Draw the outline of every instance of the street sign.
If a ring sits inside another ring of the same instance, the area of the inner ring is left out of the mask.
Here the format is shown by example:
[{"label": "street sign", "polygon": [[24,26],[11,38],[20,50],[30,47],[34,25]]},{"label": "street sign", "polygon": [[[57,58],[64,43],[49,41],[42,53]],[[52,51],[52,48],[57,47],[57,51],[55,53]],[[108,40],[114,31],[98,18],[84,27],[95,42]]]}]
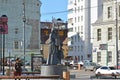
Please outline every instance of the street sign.
[{"label": "street sign", "polygon": [[0,18],[0,34],[8,34],[8,23],[7,25],[8,19],[6,15],[2,15]]}]

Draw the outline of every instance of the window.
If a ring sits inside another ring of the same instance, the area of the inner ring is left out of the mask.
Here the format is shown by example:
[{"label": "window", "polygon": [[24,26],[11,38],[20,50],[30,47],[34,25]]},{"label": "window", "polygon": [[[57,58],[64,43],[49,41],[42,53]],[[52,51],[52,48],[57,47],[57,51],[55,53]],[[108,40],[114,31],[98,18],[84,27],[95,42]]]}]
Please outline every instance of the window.
[{"label": "window", "polygon": [[78,12],[80,12],[80,7],[78,7]]},{"label": "window", "polygon": [[112,38],[112,28],[108,28],[108,40],[111,40]]},{"label": "window", "polygon": [[81,6],[81,11],[83,11],[83,6]]},{"label": "window", "polygon": [[97,52],[97,62],[101,62],[101,52]]},{"label": "window", "polygon": [[80,46],[78,46],[78,51],[80,51]]},{"label": "window", "polygon": [[103,67],[100,69],[107,70],[108,70],[108,67]]},{"label": "window", "polygon": [[76,16],[75,18],[75,24],[76,22]]},{"label": "window", "polygon": [[120,4],[119,6],[119,18],[120,16]]},{"label": "window", "polygon": [[64,31],[59,31],[59,36],[64,36]]},{"label": "window", "polygon": [[81,34],[83,34],[83,25],[81,25]]},{"label": "window", "polygon": [[81,52],[85,51],[84,50],[84,48],[82,44],[81,46]]},{"label": "window", "polygon": [[68,11],[68,15],[69,14],[73,13],[73,9],[69,9]]},{"label": "window", "polygon": [[73,2],[74,1],[70,0],[68,2],[69,6],[71,4],[73,4]]},{"label": "window", "polygon": [[69,18],[71,19],[68,19],[68,23],[73,23],[73,18]]},{"label": "window", "polygon": [[81,61],[83,61],[83,56],[81,56]]},{"label": "window", "polygon": [[83,21],[83,16],[81,16],[81,21]]},{"label": "window", "polygon": [[78,25],[78,33],[80,31],[80,27]]},{"label": "window", "polygon": [[97,29],[97,41],[100,41],[101,39],[101,29]]},{"label": "window", "polygon": [[112,52],[110,51],[108,51],[108,62],[112,62]]},{"label": "window", "polygon": [[73,39],[73,37],[71,37],[71,44],[74,44]]},{"label": "window", "polygon": [[76,26],[75,28],[75,33],[76,31]]},{"label": "window", "polygon": [[48,30],[44,30],[44,33],[47,37],[49,35]]},{"label": "window", "polygon": [[78,17],[78,22],[80,22],[80,17]]},{"label": "window", "polygon": [[120,63],[120,49],[118,52],[118,63]]},{"label": "window", "polygon": [[90,58],[91,56],[91,54],[87,54],[87,58]]},{"label": "window", "polygon": [[19,44],[18,41],[15,41],[14,44],[14,48],[17,49],[19,48]]},{"label": "window", "polygon": [[73,51],[73,46],[69,46],[68,49],[69,51]]},{"label": "window", "polygon": [[69,28],[68,31],[69,32],[73,32],[73,28]]},{"label": "window", "polygon": [[15,34],[18,34],[18,28],[15,28]]},{"label": "window", "polygon": [[119,28],[119,41],[120,39],[120,26]]},{"label": "window", "polygon": [[76,41],[76,36],[74,36],[74,40],[76,43],[77,39]]},{"label": "window", "polygon": [[112,16],[112,7],[110,7],[112,6],[108,7],[108,18],[111,18]]},{"label": "window", "polygon": [[75,7],[75,14],[77,10]]},{"label": "window", "polygon": [[75,49],[75,53],[77,49],[76,50],[77,47],[75,45],[74,49],[75,47],[74,51]]}]

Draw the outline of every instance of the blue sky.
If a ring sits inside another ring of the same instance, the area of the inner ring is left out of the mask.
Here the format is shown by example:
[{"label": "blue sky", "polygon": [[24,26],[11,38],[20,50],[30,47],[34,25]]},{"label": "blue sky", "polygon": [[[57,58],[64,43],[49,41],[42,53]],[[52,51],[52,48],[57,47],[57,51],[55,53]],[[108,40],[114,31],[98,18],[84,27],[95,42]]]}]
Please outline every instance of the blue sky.
[{"label": "blue sky", "polygon": [[42,3],[40,10],[41,8],[40,13],[41,11],[41,21],[51,21],[52,19],[52,17],[58,19],[56,18],[61,18],[64,22],[67,21],[67,1],[69,0],[40,0]]}]

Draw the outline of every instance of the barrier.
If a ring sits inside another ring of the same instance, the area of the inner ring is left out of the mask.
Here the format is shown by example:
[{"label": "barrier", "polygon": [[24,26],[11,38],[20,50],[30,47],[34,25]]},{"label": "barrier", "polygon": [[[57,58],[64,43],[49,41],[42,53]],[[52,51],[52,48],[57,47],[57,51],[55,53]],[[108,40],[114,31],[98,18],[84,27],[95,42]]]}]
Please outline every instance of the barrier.
[{"label": "barrier", "polygon": [[32,75],[36,74],[40,74],[40,72],[22,72],[22,74],[28,74],[26,75],[32,74]]},{"label": "barrier", "polygon": [[10,76],[10,69],[6,69],[6,75],[9,76]]},{"label": "barrier", "polygon": [[61,79],[59,75],[50,75],[46,76],[0,76],[0,79],[27,79],[25,80],[34,79]]},{"label": "barrier", "polygon": [[68,71],[63,71],[63,79],[66,80],[70,80],[70,72]]}]

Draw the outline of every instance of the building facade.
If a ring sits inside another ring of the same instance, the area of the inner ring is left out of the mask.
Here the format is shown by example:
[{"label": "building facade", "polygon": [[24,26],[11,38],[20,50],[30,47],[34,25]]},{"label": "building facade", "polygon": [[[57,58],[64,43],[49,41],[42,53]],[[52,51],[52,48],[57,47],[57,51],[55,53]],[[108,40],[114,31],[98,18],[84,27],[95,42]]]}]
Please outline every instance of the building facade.
[{"label": "building facade", "polygon": [[[50,45],[49,39],[52,27],[53,28],[54,27],[52,22],[40,22],[41,30],[41,50],[45,59],[49,58],[48,57],[49,51],[50,47],[49,49],[49,43]],[[60,27],[59,30],[59,39],[62,44],[62,47],[64,58],[66,58],[68,54],[68,48],[67,44],[68,40],[67,35],[68,31],[67,27],[67,23],[65,23],[63,22]]]},{"label": "building facade", "polygon": [[[36,54],[40,53],[40,10],[41,2],[38,0],[0,0],[0,13],[1,17],[3,15],[7,15],[8,19],[8,34],[5,34],[5,57],[11,56],[14,57],[19,57],[23,58],[23,56],[26,56],[32,53],[36,53]],[[2,44],[2,37],[1,38],[0,41]],[[24,48],[25,50],[25,55],[24,52]],[[2,35],[2,33],[1,35],[0,33],[1,37]],[[2,53],[2,52],[0,53],[1,55]]]},{"label": "building facade", "polygon": [[103,0],[103,12],[101,18],[98,19],[93,25],[93,32],[94,36],[93,34],[94,39],[93,40],[93,50],[92,55],[93,53],[93,58],[92,58],[94,62],[96,62],[101,65],[115,66],[119,64],[120,64],[120,45],[119,47],[120,43],[120,28],[119,24],[120,14],[120,1],[118,0]]},{"label": "building facade", "polygon": [[68,0],[68,12],[69,10],[68,15],[68,44],[69,50],[68,55],[73,57],[74,60],[91,60],[92,58],[92,50],[91,35],[91,23],[95,22],[98,18],[100,16],[102,7],[96,7],[102,4],[102,0]]}]

